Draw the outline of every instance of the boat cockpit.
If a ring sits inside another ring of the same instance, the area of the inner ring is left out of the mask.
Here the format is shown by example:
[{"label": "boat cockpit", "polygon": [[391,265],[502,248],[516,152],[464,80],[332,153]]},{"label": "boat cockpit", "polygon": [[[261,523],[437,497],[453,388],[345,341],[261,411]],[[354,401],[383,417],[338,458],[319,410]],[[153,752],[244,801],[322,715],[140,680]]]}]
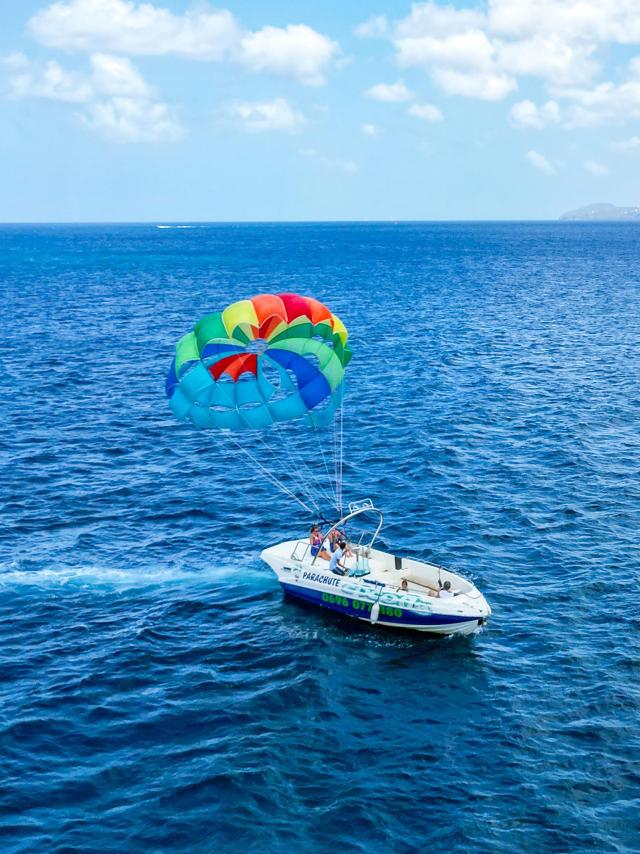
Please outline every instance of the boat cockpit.
[{"label": "boat cockpit", "polygon": [[374,548],[373,544],[377,539],[383,524],[383,513],[368,499],[348,504],[348,512],[329,527],[323,536],[321,550],[313,556],[310,540],[297,540],[292,543],[291,559],[317,569],[328,569],[328,561],[322,554],[329,554],[333,532],[337,531],[344,535],[348,548],[347,554],[342,559],[347,576],[380,585],[389,586],[420,595],[438,596],[446,581],[450,582],[453,596],[470,592],[475,589],[473,584],[457,574],[437,565],[391,554]]}]

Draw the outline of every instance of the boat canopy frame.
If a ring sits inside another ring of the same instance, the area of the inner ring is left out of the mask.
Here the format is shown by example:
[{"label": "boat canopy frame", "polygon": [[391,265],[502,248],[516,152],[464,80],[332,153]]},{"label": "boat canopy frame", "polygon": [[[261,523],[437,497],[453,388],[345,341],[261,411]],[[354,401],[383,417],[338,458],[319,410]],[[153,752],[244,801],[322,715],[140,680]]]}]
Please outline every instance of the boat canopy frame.
[{"label": "boat canopy frame", "polygon": [[[377,514],[378,518],[377,526],[370,540],[364,547],[366,549],[371,549],[379,534],[383,524],[383,512],[375,506],[369,498],[358,501],[348,503],[349,512],[343,516],[331,526],[322,540],[321,549],[328,540],[333,531],[346,525],[348,521],[358,516],[368,513]],[[313,557],[311,562],[314,566],[318,557],[319,553]],[[358,548],[362,547],[362,543],[358,543]]]}]

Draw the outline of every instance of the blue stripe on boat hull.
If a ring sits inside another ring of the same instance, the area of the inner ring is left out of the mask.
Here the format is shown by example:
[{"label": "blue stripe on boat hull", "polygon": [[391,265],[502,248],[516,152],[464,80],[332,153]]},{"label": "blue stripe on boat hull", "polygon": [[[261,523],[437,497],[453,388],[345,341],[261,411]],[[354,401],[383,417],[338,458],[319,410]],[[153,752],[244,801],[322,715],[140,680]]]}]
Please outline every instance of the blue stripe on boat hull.
[{"label": "blue stripe on boat hull", "polygon": [[[322,591],[281,582],[281,586],[287,594],[304,601],[350,616],[362,619],[368,619],[372,603],[364,603],[336,592],[336,594],[327,594]],[[432,614],[421,614],[405,609],[392,609],[388,611],[401,610],[400,615],[381,612],[378,622],[403,627],[409,626],[422,627],[430,627],[457,626],[461,624],[477,622],[476,617]],[[362,607],[354,607],[354,601],[359,602]]]}]

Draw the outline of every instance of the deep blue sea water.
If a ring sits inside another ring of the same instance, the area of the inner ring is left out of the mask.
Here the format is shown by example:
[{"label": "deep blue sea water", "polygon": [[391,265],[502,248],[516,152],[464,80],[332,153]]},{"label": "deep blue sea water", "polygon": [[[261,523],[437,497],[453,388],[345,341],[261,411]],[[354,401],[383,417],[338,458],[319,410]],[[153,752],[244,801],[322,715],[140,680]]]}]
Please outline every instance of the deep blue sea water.
[{"label": "deep blue sea water", "polygon": [[[514,852],[637,852],[640,848],[640,230],[632,225],[551,224],[213,225],[181,230],[134,226],[5,226],[0,228],[1,355],[0,406],[0,849],[4,852]],[[174,343],[200,316],[242,297],[273,291],[298,291],[324,300],[349,326],[355,357],[348,370],[345,433],[349,498],[372,497],[386,512],[385,543],[394,551],[435,560],[473,577],[494,608],[490,627],[472,639],[439,640],[382,632],[286,601],[258,553],[264,546],[303,532],[309,521],[240,458],[222,452],[215,435],[188,431],[172,419],[162,388]]]}]

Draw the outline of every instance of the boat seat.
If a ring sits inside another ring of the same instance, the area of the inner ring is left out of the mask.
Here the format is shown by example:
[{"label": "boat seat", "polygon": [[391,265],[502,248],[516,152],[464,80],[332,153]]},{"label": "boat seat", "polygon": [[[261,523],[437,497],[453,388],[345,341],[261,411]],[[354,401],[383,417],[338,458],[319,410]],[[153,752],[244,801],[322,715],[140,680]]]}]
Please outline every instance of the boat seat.
[{"label": "boat seat", "polygon": [[409,582],[423,588],[431,590],[438,590],[438,587],[431,580],[426,577],[424,573],[413,571],[409,569],[402,572],[401,577],[405,579]]}]

